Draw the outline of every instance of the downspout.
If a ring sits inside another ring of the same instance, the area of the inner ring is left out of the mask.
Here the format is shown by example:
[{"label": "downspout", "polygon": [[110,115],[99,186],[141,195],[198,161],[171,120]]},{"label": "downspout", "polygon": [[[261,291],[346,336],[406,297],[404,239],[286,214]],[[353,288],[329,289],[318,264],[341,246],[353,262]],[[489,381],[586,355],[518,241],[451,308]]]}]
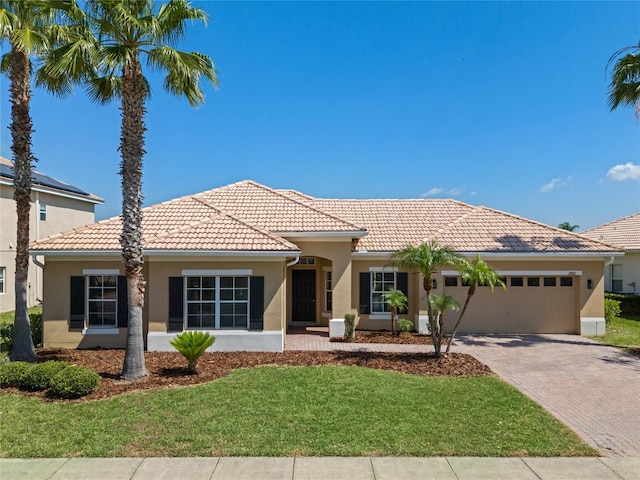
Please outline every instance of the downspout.
[{"label": "downspout", "polygon": [[33,254],[33,252],[31,255],[32,261],[34,264],[42,269],[44,269],[44,264],[40,262],[37,258],[37,254]]}]

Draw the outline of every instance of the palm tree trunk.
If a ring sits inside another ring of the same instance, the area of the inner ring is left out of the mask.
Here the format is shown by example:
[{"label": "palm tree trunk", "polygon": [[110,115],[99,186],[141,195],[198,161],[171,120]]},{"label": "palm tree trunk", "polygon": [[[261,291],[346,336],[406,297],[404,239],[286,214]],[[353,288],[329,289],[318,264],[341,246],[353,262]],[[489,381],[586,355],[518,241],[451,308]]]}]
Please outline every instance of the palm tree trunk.
[{"label": "palm tree trunk", "polygon": [[475,292],[475,286],[470,286],[463,308],[455,325],[451,335],[448,341],[446,351],[445,353],[449,353],[452,343],[462,319],[471,298]]},{"label": "palm tree trunk", "polygon": [[121,245],[127,283],[128,301],[128,329],[125,356],[121,376],[122,380],[135,380],[145,377],[148,373],[145,366],[143,330],[143,312],[145,288],[145,282],[143,274],[142,217],[142,160],[145,153],[144,148],[144,118],[145,110],[144,103],[146,88],[139,60],[136,58],[129,61],[123,69],[121,114],[122,119],[120,151],[122,159],[121,168],[123,201]]},{"label": "palm tree trunk", "polygon": [[31,94],[30,89],[30,68],[28,55],[24,52],[16,49],[12,43],[10,71],[10,90],[12,107],[11,111],[12,123],[10,127],[12,138],[12,150],[14,158],[14,199],[16,203],[17,221],[16,255],[15,272],[15,307],[13,347],[10,356],[11,361],[21,361],[36,362],[37,358],[32,339],[28,313],[27,299],[29,260],[29,228],[30,224],[32,160],[31,146],[32,124],[29,107]]},{"label": "palm tree trunk", "polygon": [[433,283],[431,276],[424,278],[423,283],[423,287],[426,292],[429,324],[436,357],[440,358],[442,356],[441,349],[441,344],[438,337],[438,326],[437,319],[433,317],[433,312],[430,300]]}]

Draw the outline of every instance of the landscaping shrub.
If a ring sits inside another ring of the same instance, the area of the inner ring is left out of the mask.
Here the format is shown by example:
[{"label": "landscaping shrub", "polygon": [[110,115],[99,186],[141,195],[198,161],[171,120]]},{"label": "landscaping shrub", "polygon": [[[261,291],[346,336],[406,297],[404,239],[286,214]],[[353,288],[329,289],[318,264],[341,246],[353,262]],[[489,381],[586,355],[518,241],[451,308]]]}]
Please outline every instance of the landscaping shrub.
[{"label": "landscaping shrub", "polygon": [[43,318],[42,311],[38,313],[33,313],[29,314],[30,323],[31,327],[31,331],[33,344],[37,347],[42,345],[43,339]]},{"label": "landscaping shrub", "polygon": [[13,387],[22,387],[26,376],[35,364],[33,364],[26,362],[5,362],[0,364],[0,388]]},{"label": "landscaping shrub", "polygon": [[605,321],[608,323],[619,316],[621,312],[620,303],[619,301],[608,298],[605,298],[604,303],[604,307]]},{"label": "landscaping shrub", "polygon": [[208,333],[199,331],[188,331],[177,335],[170,343],[177,350],[188,360],[188,368],[192,373],[197,373],[197,363],[202,354],[215,342],[215,338]]},{"label": "landscaping shrub", "polygon": [[[12,347],[14,332],[14,325],[13,320],[9,322],[0,323],[0,352],[10,352]],[[32,341],[36,347],[42,345],[42,335],[43,331],[42,312],[38,313],[33,313],[29,315],[31,329]]]},{"label": "landscaping shrub", "polygon": [[413,331],[414,327],[413,323],[409,320],[405,319],[398,319],[397,324],[397,328],[399,332],[409,332]]},{"label": "landscaping shrub", "polygon": [[97,388],[100,382],[100,376],[94,371],[89,368],[82,366],[69,366],[55,375],[50,382],[50,392],[52,396],[69,399],[82,397],[91,393]]},{"label": "landscaping shrub", "polygon": [[69,363],[62,361],[47,361],[42,363],[34,364],[30,370],[25,375],[22,381],[22,386],[29,390],[36,391],[45,390],[50,387],[51,381],[59,372],[69,367]]},{"label": "landscaping shrub", "polygon": [[605,293],[605,299],[615,300],[620,302],[620,307],[622,315],[633,315],[640,316],[640,295],[633,294],[613,293]]},{"label": "landscaping shrub", "polygon": [[344,319],[345,330],[344,337],[345,342],[354,342],[355,322],[355,314],[345,314]]}]

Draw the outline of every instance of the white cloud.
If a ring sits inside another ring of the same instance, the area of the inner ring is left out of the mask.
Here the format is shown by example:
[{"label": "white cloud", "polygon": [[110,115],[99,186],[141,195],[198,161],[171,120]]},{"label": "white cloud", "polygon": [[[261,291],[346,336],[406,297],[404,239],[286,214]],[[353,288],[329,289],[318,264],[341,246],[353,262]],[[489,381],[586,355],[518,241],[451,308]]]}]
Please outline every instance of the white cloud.
[{"label": "white cloud", "polygon": [[564,186],[573,178],[573,174],[565,179],[557,178],[553,178],[551,181],[540,188],[540,192],[546,193],[558,187]]},{"label": "white cloud", "polygon": [[630,162],[616,165],[610,168],[606,175],[607,180],[617,181],[636,180],[640,180],[640,165],[636,165]]},{"label": "white cloud", "polygon": [[449,195],[454,196],[458,196],[462,194],[463,190],[463,188],[456,187],[454,188],[453,188],[448,191]]},{"label": "white cloud", "polygon": [[422,197],[433,196],[443,192],[444,189],[443,188],[435,187],[422,194]]}]

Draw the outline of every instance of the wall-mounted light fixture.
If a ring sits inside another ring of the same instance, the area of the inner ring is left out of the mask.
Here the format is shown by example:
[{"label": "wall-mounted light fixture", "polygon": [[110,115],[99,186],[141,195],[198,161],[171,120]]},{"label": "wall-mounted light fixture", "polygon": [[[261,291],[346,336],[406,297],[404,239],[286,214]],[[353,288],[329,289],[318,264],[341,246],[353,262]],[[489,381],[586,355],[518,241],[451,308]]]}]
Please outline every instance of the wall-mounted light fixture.
[{"label": "wall-mounted light fixture", "polygon": [[433,289],[437,289],[437,281],[436,279],[432,279],[432,283]]},{"label": "wall-mounted light fixture", "polygon": [[592,279],[588,279],[587,282],[587,288],[589,289],[593,289],[593,284]]}]

